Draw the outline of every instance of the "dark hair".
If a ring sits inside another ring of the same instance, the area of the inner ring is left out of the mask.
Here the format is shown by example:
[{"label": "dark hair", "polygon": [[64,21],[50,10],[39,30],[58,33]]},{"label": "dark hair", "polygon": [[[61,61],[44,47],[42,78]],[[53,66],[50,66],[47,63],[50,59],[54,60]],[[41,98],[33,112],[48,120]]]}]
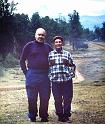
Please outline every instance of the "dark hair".
[{"label": "dark hair", "polygon": [[63,43],[63,37],[58,35],[59,36],[54,36],[53,39],[53,43],[56,39],[60,39]]}]

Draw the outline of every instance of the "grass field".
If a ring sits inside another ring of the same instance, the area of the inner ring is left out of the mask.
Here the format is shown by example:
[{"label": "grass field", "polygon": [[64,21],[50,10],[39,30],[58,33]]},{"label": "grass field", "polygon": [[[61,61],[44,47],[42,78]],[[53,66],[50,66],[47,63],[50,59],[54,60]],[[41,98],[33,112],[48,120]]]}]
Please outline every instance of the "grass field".
[{"label": "grass field", "polygon": [[[74,95],[72,103],[72,124],[105,124],[105,73],[105,56],[104,58],[105,53],[105,49],[96,44],[91,44],[90,42],[89,47],[89,49],[85,51],[75,52],[73,55],[77,68],[80,73],[80,77],[79,74],[74,81]],[[29,124],[31,123],[28,118],[27,115],[27,107],[28,109],[27,102],[27,98],[25,89],[25,85],[24,81],[25,81],[24,77],[18,65],[16,68],[9,68],[4,70],[4,76],[0,77],[0,124]],[[55,112],[53,96],[51,95],[50,101],[49,104],[49,122],[46,123],[49,124],[59,124],[61,123],[57,121],[57,115],[56,117]],[[38,116],[36,124],[39,124],[43,122],[40,122],[40,118]],[[84,78],[80,81],[81,74]],[[66,49],[70,49],[67,45]]]}]

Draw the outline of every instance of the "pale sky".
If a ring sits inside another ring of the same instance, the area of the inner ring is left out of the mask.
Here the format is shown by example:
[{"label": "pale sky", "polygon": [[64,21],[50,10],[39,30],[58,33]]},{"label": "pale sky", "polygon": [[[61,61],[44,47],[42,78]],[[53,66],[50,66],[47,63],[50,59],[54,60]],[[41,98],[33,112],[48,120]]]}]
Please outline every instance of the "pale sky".
[{"label": "pale sky", "polygon": [[[14,2],[18,2],[17,9],[16,13],[20,13],[21,15],[21,13],[28,14],[29,17],[31,17],[33,13],[38,12],[41,17],[50,16],[48,17],[54,18],[59,16],[59,15],[63,16],[67,16],[68,14],[72,14],[74,9],[75,10],[80,13],[79,14],[80,16],[85,15],[93,16],[100,15],[105,15],[105,0],[14,0]],[[10,1],[12,0],[8,0]]]}]

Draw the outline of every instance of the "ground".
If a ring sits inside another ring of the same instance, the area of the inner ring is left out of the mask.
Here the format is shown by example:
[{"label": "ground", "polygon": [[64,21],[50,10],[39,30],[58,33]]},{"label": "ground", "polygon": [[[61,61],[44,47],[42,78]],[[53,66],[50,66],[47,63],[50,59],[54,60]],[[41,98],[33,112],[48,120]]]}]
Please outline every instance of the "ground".
[{"label": "ground", "polygon": [[[76,75],[73,86],[74,86],[74,94],[72,104],[72,124],[105,124],[105,73],[105,56],[104,58],[105,52],[105,44],[101,43],[99,43],[89,42],[89,47],[86,51],[82,50],[77,52],[71,51],[75,62],[77,67]],[[9,68],[5,70],[5,75],[2,77],[0,77],[0,124],[30,124],[30,122],[27,116],[27,107],[28,109],[27,102],[27,98],[25,88],[25,79],[18,65],[14,68]],[[53,96],[51,95],[50,101],[49,104],[49,122],[46,123],[49,124],[59,124],[61,123],[57,121],[57,115],[56,117],[55,112]],[[36,124],[41,124],[40,119],[38,116]],[[66,49],[71,50],[69,49],[70,47],[69,46],[65,46]]]}]

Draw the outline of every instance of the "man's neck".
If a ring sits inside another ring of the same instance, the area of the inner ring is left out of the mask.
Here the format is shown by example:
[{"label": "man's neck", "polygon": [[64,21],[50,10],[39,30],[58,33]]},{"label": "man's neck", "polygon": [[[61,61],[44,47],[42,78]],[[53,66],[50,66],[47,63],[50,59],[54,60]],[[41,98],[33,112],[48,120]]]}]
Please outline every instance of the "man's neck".
[{"label": "man's neck", "polygon": [[59,54],[61,52],[62,48],[61,46],[60,48],[56,48],[56,50]]}]

